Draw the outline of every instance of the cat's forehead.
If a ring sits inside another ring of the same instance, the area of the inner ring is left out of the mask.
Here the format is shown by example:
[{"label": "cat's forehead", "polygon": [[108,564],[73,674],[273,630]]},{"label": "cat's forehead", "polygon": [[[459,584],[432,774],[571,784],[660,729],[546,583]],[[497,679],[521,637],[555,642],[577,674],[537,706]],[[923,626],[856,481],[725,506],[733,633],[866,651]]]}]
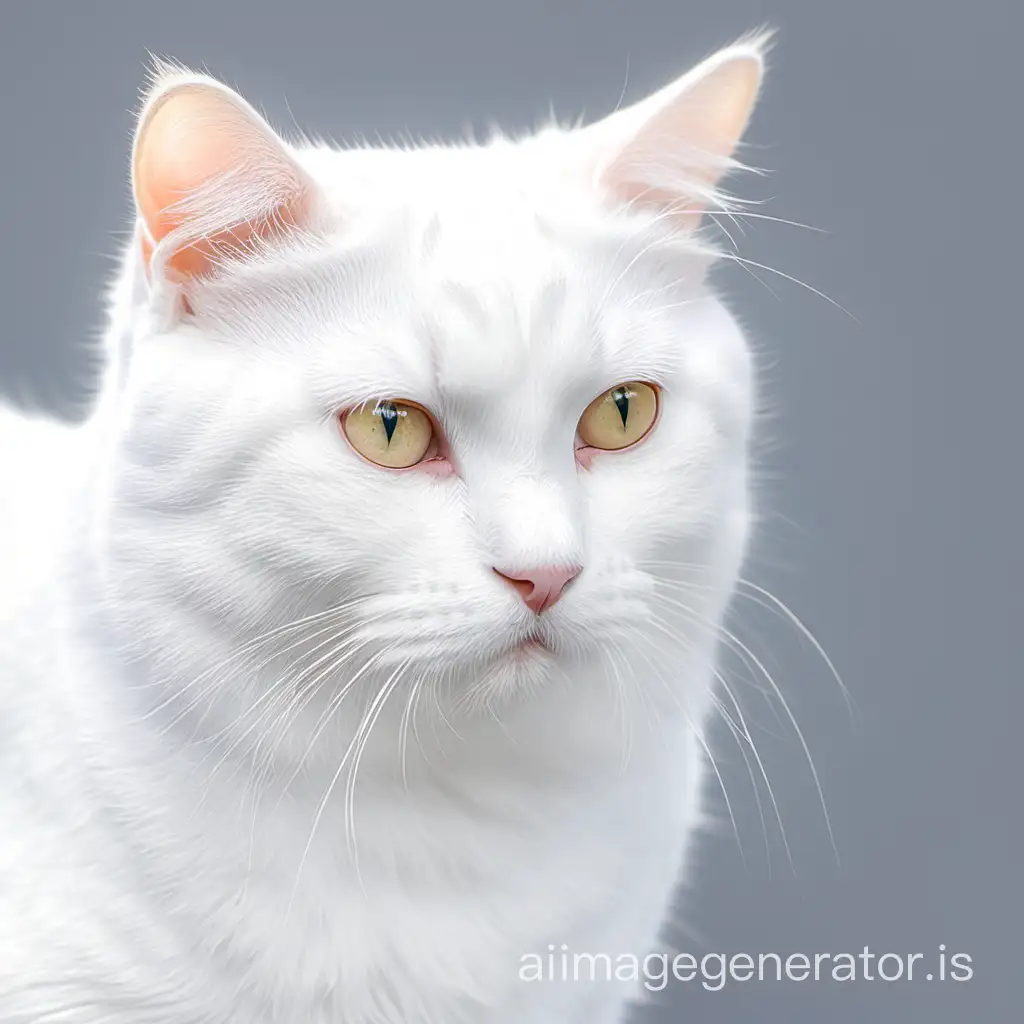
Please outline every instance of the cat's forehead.
[{"label": "cat's forehead", "polygon": [[530,287],[532,281],[557,273],[566,274],[570,271],[565,225],[559,225],[543,195],[524,182],[514,186],[504,175],[467,177],[464,190],[451,187],[435,193],[410,208],[408,220],[415,250],[414,258],[423,276],[485,286],[487,282],[504,279]]},{"label": "cat's forehead", "polygon": [[341,215],[324,244],[288,254],[288,258],[244,265],[222,282],[210,282],[193,304],[209,332],[248,340],[258,330],[258,346],[301,352],[295,338],[321,339],[313,348],[336,359],[338,337],[357,339],[345,347],[347,373],[383,382],[397,375],[419,394],[435,388],[448,397],[492,395],[514,399],[520,385],[534,395],[575,387],[590,390],[669,365],[678,355],[660,324],[663,309],[685,305],[677,291],[700,285],[703,261],[675,251],[668,266],[664,240],[647,236],[640,225],[618,220],[593,207],[563,203],[561,193],[541,188],[527,175],[518,181],[479,162],[462,177],[446,177],[442,185],[403,192],[382,173],[376,198],[354,222]]},{"label": "cat's forehead", "polygon": [[555,381],[594,356],[599,343],[589,321],[591,281],[540,212],[527,202],[509,201],[497,209],[471,201],[434,211],[422,232],[414,272],[417,303],[431,337],[439,381],[447,392],[478,391],[483,387],[500,387],[541,375]]},{"label": "cat's forehead", "polygon": [[[648,264],[657,248],[644,235],[618,231],[602,218],[587,219],[550,203],[547,196],[534,194],[527,183],[498,197],[488,188],[451,193],[389,222],[404,224],[397,250],[393,247],[374,280],[387,296],[401,295],[398,329],[390,335],[405,360],[429,363],[433,384],[445,398],[534,403],[570,391],[590,391],[638,376],[653,376],[675,361],[674,347],[645,298],[649,289],[659,290],[664,282],[652,276]],[[688,260],[672,268],[673,286],[687,275]],[[671,291],[660,295],[658,305],[672,304]]]}]

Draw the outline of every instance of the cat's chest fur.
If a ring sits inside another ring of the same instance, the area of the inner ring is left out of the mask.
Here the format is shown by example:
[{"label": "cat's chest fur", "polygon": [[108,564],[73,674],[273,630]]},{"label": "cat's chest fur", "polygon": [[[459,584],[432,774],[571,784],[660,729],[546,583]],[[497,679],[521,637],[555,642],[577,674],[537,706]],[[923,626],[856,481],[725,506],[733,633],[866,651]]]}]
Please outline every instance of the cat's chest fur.
[{"label": "cat's chest fur", "polygon": [[[137,756],[129,748],[103,753],[102,713],[95,712],[95,747],[83,750],[73,743],[54,759],[51,730],[62,725],[34,699],[24,702],[23,740],[6,748],[7,771],[18,772],[23,784],[0,798],[0,809],[20,837],[4,872],[21,897],[0,927],[3,948],[18,950],[6,963],[19,968],[0,987],[16,991],[3,1019],[33,1021],[57,986],[82,1013],[66,1020],[132,1022],[150,1020],[212,1024],[394,1024],[433,1021],[502,1024],[594,1019],[580,1007],[607,1005],[597,987],[521,979],[523,962],[559,951],[643,955],[661,919],[696,805],[700,771],[691,740],[639,737],[629,757],[578,762],[567,772],[564,751],[500,749],[496,733],[490,759],[473,752],[479,771],[468,779],[460,764],[413,767],[405,780],[379,776],[357,792],[350,813],[344,799],[328,803],[309,839],[331,773],[314,771],[289,788],[263,790],[255,812],[246,781],[225,773],[196,786],[195,760]],[[49,677],[37,681],[37,697],[50,686],[88,688],[90,680]],[[574,693],[553,694],[545,713],[565,716]],[[36,663],[36,670],[59,674],[68,667],[59,652]],[[524,770],[508,773],[518,755]]]},{"label": "cat's chest fur", "polygon": [[[307,849],[309,803],[305,804],[276,843],[261,847],[265,863],[246,869],[237,902],[210,905],[223,931],[232,935],[240,961],[253,957],[263,965],[265,989],[304,1010],[296,1019],[313,1020],[317,1001],[324,1000],[324,1020],[364,1022],[425,1020],[486,1021],[543,1020],[560,1001],[549,983],[528,984],[519,977],[524,960],[566,947],[575,952],[645,953],[665,911],[665,901],[678,872],[689,819],[686,767],[677,757],[639,757],[632,771],[598,789],[578,784],[547,790],[507,783],[500,798],[481,790],[455,794],[443,786],[409,795],[395,791],[354,812],[354,840],[348,841],[340,807],[319,822],[328,839],[315,855]],[[580,993],[567,992],[566,1006],[577,1004]],[[213,890],[223,892],[225,878]]]}]

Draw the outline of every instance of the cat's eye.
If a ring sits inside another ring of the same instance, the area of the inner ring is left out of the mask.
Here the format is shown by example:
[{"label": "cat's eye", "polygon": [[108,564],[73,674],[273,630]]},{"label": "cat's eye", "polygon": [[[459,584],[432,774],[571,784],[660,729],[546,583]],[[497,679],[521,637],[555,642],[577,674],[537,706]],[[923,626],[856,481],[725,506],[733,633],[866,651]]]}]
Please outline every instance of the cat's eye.
[{"label": "cat's eye", "polygon": [[609,451],[627,448],[641,440],[651,429],[657,416],[658,406],[658,392],[651,385],[640,382],[628,382],[610,389],[591,402],[580,419],[578,427],[579,436],[585,445],[596,449]]},{"label": "cat's eye", "polygon": [[380,400],[358,406],[346,413],[342,420],[343,429],[352,447],[366,459],[382,467],[393,469],[411,468],[421,462],[430,450],[434,432],[430,417],[415,404],[393,400]]}]

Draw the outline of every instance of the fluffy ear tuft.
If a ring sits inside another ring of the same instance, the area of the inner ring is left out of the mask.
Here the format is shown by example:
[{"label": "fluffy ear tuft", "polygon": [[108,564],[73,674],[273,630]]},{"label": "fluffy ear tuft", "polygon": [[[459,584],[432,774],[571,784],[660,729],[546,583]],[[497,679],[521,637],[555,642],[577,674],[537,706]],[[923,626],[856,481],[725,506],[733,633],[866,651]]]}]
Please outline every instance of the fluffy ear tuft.
[{"label": "fluffy ear tuft", "polygon": [[242,255],[281,233],[305,226],[310,216],[313,186],[286,146],[251,106],[227,87],[208,77],[159,61],[138,120],[133,149],[132,185],[142,229],[145,261],[153,273],[163,272],[179,280],[213,272],[223,258]]},{"label": "fluffy ear tuft", "polygon": [[718,199],[717,184],[721,176],[739,165],[732,156],[743,135],[759,93],[771,33],[763,33],[741,41],[711,56],[679,79],[645,99],[582,130],[595,154],[596,178],[600,191],[620,205],[643,205],[667,214],[680,228],[691,229],[698,225],[702,211]]}]

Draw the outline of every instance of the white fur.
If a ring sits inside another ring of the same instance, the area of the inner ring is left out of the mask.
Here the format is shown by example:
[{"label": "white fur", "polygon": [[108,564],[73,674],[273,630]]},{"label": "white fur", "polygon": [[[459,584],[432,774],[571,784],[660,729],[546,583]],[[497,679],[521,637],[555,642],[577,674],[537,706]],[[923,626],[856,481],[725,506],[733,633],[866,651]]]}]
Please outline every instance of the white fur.
[{"label": "white fur", "polygon": [[[748,528],[746,457],[752,402],[749,356],[740,330],[704,284],[711,253],[649,211],[614,208],[583,175],[572,131],[550,130],[520,142],[409,151],[295,148],[292,155],[320,195],[318,230],[190,286],[188,315],[162,277],[148,278],[132,243],[112,298],[109,375],[92,421],[80,429],[3,417],[0,622],[0,1018],[6,1024],[400,1024],[615,1024],[629,988],[520,981],[520,958],[566,943],[571,950],[642,956],[655,946],[699,811],[716,628],[740,565]],[[413,398],[436,413],[459,459],[457,476],[379,472],[344,444],[336,412],[379,394]],[[662,419],[644,444],[581,469],[573,459],[574,425],[590,400],[619,381],[653,378],[663,386]],[[563,600],[543,616],[551,659],[495,660],[534,617],[490,566],[571,561],[585,568]]]}]

